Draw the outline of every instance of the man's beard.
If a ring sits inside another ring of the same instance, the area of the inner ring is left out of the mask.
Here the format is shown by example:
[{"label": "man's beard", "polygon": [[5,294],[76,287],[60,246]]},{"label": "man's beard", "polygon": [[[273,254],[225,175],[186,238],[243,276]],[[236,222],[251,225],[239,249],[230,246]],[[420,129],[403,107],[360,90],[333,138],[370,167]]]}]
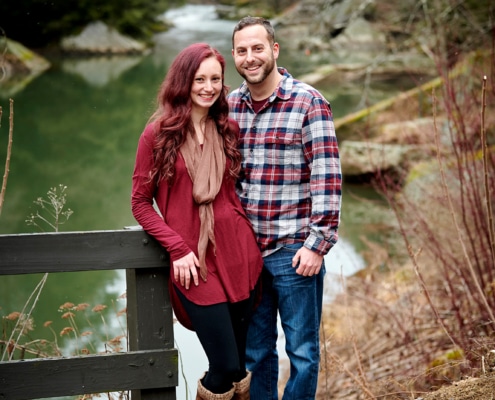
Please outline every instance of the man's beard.
[{"label": "man's beard", "polygon": [[262,83],[273,70],[275,66],[274,60],[272,57],[269,61],[261,66],[262,72],[261,76],[253,77],[249,76],[241,71],[244,71],[242,70],[238,71],[243,78],[250,84],[255,84]]}]

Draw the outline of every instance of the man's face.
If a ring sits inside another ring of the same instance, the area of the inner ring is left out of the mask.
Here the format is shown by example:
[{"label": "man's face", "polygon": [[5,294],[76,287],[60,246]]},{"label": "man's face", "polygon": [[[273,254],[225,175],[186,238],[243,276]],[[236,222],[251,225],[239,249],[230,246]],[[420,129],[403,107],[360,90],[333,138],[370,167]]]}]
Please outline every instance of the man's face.
[{"label": "man's face", "polygon": [[266,31],[264,27],[260,25],[247,26],[234,34],[234,46],[232,53],[237,71],[249,84],[259,84],[263,82],[275,68],[275,61],[278,57],[279,49],[278,43],[271,44]]}]

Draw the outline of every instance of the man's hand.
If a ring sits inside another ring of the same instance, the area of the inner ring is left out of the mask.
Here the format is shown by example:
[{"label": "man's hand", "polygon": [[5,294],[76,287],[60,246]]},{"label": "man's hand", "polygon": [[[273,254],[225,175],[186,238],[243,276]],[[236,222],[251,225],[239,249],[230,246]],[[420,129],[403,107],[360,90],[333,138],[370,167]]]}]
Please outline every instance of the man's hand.
[{"label": "man's hand", "polygon": [[323,260],[323,256],[316,253],[303,246],[299,249],[295,255],[292,260],[292,266],[297,268],[296,273],[300,275],[307,276],[311,276],[315,275],[319,273],[322,265]]}]

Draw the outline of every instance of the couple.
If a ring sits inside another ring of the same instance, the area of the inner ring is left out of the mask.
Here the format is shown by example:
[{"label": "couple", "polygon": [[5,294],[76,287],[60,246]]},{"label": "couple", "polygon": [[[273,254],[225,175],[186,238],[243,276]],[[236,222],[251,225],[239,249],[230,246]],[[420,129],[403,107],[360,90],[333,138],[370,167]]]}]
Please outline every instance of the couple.
[{"label": "couple", "polygon": [[225,60],[217,50],[204,43],[194,44],[181,51],[172,64],[159,90],[156,109],[139,140],[132,185],[132,212],[139,224],[169,252],[171,263],[170,295],[177,319],[186,327],[195,331],[208,359],[209,369],[198,382],[197,399],[233,399],[278,400],[277,311],[280,315],[286,339],[286,350],[292,366],[283,399],[308,400],[315,398],[319,365],[319,336],[325,268],[323,258],[337,241],[341,196],[341,175],[338,149],[330,105],[315,89],[294,79],[285,69],[276,67],[279,49],[271,23],[263,18],[245,17],[235,26],[232,39],[232,53],[237,71],[246,81],[229,95],[224,82]]}]

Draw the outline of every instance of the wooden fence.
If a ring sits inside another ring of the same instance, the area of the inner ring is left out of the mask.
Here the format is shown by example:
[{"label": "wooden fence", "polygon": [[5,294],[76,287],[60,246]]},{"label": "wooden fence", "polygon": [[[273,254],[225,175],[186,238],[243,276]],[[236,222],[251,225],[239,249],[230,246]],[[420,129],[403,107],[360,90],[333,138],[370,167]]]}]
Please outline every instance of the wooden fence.
[{"label": "wooden fence", "polygon": [[[169,264],[168,255],[157,242],[140,229],[128,229],[116,231],[106,231],[5,235],[0,235],[0,275],[9,275],[126,269],[127,291],[127,321],[129,352],[71,357],[26,359],[0,362],[0,400],[18,400],[125,391],[131,391],[132,400],[175,400],[178,381],[178,353],[174,346],[173,315],[168,292]],[[7,290],[17,290],[13,287]]]}]

